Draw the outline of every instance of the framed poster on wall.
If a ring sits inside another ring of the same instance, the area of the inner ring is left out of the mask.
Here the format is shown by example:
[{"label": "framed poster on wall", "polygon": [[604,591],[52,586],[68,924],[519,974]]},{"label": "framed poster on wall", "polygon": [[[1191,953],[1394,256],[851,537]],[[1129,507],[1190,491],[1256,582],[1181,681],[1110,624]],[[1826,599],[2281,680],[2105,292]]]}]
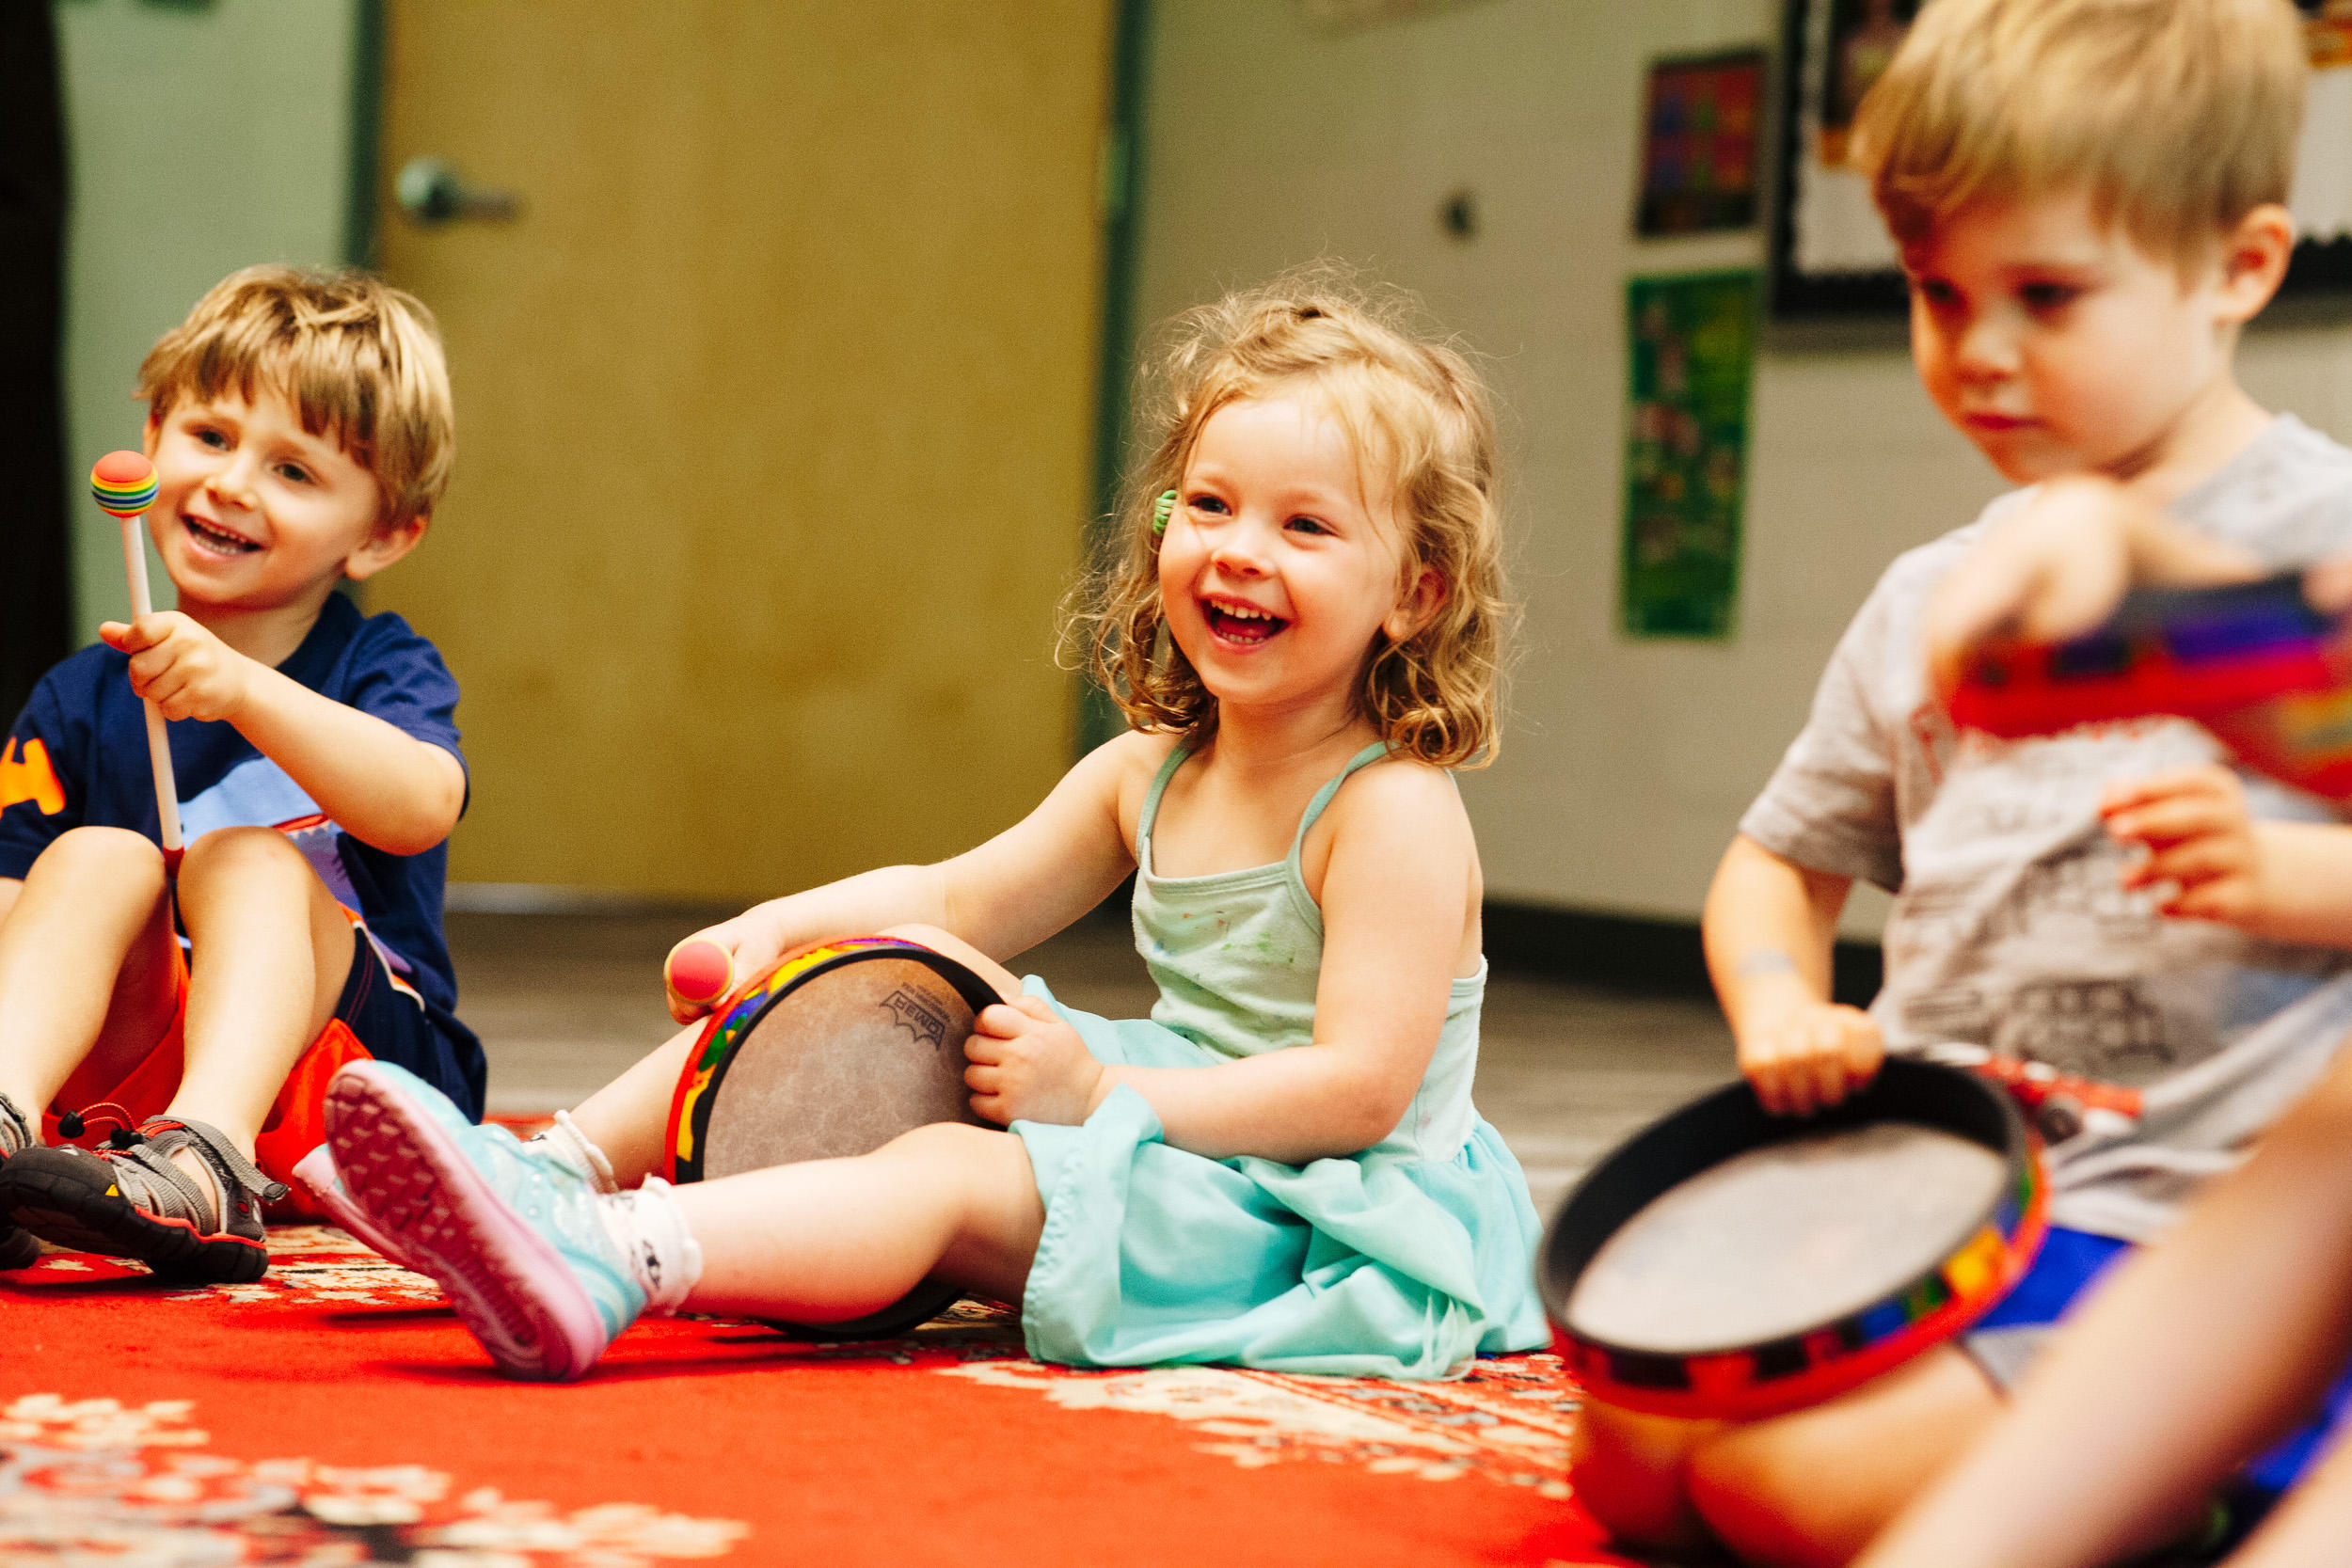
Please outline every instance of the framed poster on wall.
[{"label": "framed poster on wall", "polygon": [[1629,637],[1721,640],[1731,635],[1735,622],[1758,279],[1753,269],[1629,278],[1627,288],[1628,399],[1620,578],[1620,624]]},{"label": "framed poster on wall", "polygon": [[[1791,319],[1896,315],[1906,308],[1895,244],[1880,221],[1865,180],[1846,164],[1853,111],[1890,61],[1919,9],[1920,0],[1789,0],[1784,28],[1777,133],[1778,180],[1771,237],[1770,308],[1775,318]],[[2313,67],[2292,203],[2302,236],[2283,290],[2290,293],[2352,290],[2352,0],[2299,0]]]},{"label": "framed poster on wall", "polygon": [[1645,95],[1642,165],[1634,230],[1644,237],[1655,237],[1748,228],[1755,220],[1759,197],[1758,154],[1763,129],[1765,55],[1759,48],[1700,56],[1667,58],[1652,63]]}]

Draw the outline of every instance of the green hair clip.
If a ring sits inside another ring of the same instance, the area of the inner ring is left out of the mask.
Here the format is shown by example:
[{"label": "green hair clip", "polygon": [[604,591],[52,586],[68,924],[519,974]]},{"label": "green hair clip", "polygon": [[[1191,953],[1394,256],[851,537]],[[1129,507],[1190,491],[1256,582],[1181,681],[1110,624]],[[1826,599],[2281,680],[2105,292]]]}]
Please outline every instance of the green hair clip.
[{"label": "green hair clip", "polygon": [[1176,503],[1178,491],[1170,489],[1159,496],[1153,503],[1152,532],[1155,538],[1164,534],[1169,521]]}]

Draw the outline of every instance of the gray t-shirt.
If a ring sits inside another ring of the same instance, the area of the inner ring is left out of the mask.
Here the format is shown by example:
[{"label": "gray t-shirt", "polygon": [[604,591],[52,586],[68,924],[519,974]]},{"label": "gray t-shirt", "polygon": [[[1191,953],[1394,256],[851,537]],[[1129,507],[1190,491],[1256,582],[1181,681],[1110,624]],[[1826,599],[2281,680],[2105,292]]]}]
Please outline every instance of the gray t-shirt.
[{"label": "gray t-shirt", "polygon": [[[2199,1180],[2233,1165],[2246,1143],[2317,1077],[2352,1024],[2352,958],[2333,951],[2265,942],[2216,923],[2167,919],[2118,884],[2128,855],[2104,830],[2096,807],[2107,784],[2227,757],[2202,727],[2173,718],[2080,726],[2053,736],[2013,742],[1955,730],[1928,691],[1921,639],[1927,598],[1988,528],[2032,494],[2024,490],[1995,499],[1975,522],[1896,560],[1849,627],[1820,681],[1808,722],[1739,826],[1748,837],[1797,865],[1873,881],[1896,895],[1884,934],[1885,983],[1871,1009],[1892,1051],[1915,1053],[1940,1042],[1964,1042],[2146,1091],[2147,1116],[2128,1133],[2094,1126],[2050,1151],[2054,1224],[2145,1241],[2172,1220]],[[2181,522],[2247,548],[2275,569],[2352,551],[2352,451],[2287,416],[2279,416],[2238,455],[2173,506]],[[2257,817],[2334,820],[2314,799],[2249,774],[2249,806]]]}]

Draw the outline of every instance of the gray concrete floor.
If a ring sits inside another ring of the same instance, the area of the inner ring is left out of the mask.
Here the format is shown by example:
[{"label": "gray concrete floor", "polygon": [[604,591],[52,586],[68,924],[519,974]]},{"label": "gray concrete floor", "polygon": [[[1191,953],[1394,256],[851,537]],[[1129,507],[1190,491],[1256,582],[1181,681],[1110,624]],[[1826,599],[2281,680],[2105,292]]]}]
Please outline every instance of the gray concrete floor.
[{"label": "gray concrete floor", "polygon": [[[1538,1211],[1547,1214],[1574,1179],[1610,1147],[1666,1109],[1732,1076],[1730,1038],[1711,1003],[1639,997],[1519,975],[1497,974],[1486,990],[1475,1101],[1523,1162]],[[489,1103],[493,1112],[541,1113],[577,1102],[673,1032],[662,1004],[659,966],[669,946],[681,936],[732,911],[682,911],[535,914],[452,913],[447,925],[460,979],[460,1015],[484,1037],[489,1059]],[[1124,924],[1097,919],[1082,923],[1011,964],[1016,973],[1041,973],[1068,1005],[1109,1016],[1144,1016],[1154,995]]]}]

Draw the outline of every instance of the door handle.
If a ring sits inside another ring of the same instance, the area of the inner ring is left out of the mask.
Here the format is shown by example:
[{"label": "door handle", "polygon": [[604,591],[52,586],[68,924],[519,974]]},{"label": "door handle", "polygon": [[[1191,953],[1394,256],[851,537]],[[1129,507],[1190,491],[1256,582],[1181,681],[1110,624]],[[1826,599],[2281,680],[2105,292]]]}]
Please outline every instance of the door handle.
[{"label": "door handle", "polygon": [[517,216],[521,199],[514,191],[469,186],[453,165],[439,157],[421,156],[409,160],[400,170],[395,182],[395,198],[401,209],[414,223],[434,228],[463,217],[502,221]]}]

